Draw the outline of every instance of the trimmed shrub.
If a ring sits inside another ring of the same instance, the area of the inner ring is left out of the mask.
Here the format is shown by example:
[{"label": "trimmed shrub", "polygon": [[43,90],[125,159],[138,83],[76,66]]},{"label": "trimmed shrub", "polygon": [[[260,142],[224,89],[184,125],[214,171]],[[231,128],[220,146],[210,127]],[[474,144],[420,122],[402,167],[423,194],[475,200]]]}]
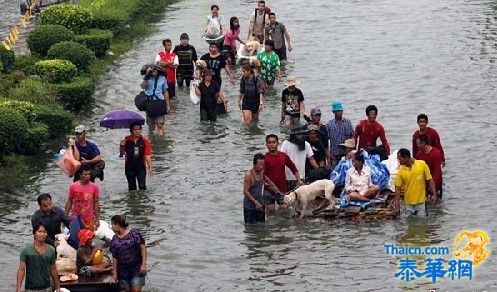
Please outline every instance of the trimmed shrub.
[{"label": "trimmed shrub", "polygon": [[30,124],[27,128],[25,138],[20,144],[19,154],[23,154],[30,155],[34,154],[39,153],[45,149],[45,144],[49,136],[49,129],[47,125],[42,123],[35,123]]},{"label": "trimmed shrub", "polygon": [[37,106],[37,111],[36,115],[35,122],[43,123],[47,125],[49,130],[49,138],[55,138],[61,136],[67,133],[73,129],[73,120],[74,118],[71,113],[62,109],[58,107],[41,106]]},{"label": "trimmed shrub", "polygon": [[11,152],[16,152],[20,149],[21,143],[25,138],[26,134],[26,130],[28,127],[28,123],[21,114],[13,109],[7,108],[0,108],[0,116],[2,117],[0,120],[0,157]]},{"label": "trimmed shrub", "polygon": [[110,48],[111,42],[113,35],[112,31],[108,30],[90,29],[92,30],[88,30],[88,33],[83,35],[78,35],[75,37],[75,41],[81,44],[83,44],[88,48],[95,52],[95,55],[100,58],[105,57],[106,53]]},{"label": "trimmed shrub", "polygon": [[35,74],[35,63],[39,61],[39,58],[34,55],[30,54],[25,54],[19,56],[15,58],[14,67],[12,67],[16,70],[22,71],[25,75],[29,76]]},{"label": "trimmed shrub", "polygon": [[53,87],[60,102],[65,109],[73,111],[79,111],[89,104],[94,101],[93,93],[95,89],[95,84],[93,79],[89,77],[78,77],[72,82],[68,83],[54,84]]},{"label": "trimmed shrub", "polygon": [[34,122],[37,116],[37,106],[34,104],[30,102],[24,101],[19,101],[8,99],[0,99],[0,109],[6,108],[14,110],[22,115],[25,120],[29,123],[30,123]]},{"label": "trimmed shrub", "polygon": [[89,28],[91,24],[93,19],[92,14],[89,9],[78,5],[55,5],[43,10],[40,14],[37,19],[37,23],[43,25],[60,25],[65,27],[69,29],[78,34],[85,32]]},{"label": "trimmed shrub", "polygon": [[16,100],[29,101],[34,103],[49,104],[53,104],[57,100],[55,95],[46,82],[38,78],[33,78],[29,77],[22,80],[17,87],[12,90],[9,97]]},{"label": "trimmed shrub", "polygon": [[14,64],[15,58],[15,54],[13,51],[9,50],[8,50],[2,45],[0,45],[0,63],[3,65],[1,70],[0,71],[1,72],[9,72],[12,68]]},{"label": "trimmed shrub", "polygon": [[66,41],[55,44],[48,50],[47,57],[51,59],[60,59],[67,60],[74,64],[79,69],[86,71],[90,68],[91,62],[95,59],[95,55],[93,51],[89,49],[84,45],[71,41]]},{"label": "trimmed shrub", "polygon": [[70,82],[76,74],[77,70],[75,65],[67,60],[63,60],[55,59],[53,60],[45,60],[36,62],[35,66],[37,74],[41,76],[49,82],[53,83],[66,82]]},{"label": "trimmed shrub", "polygon": [[57,43],[65,41],[70,41],[74,39],[75,35],[72,31],[60,25],[40,25],[29,33],[27,37],[27,43],[31,53],[42,57],[46,56],[47,53],[50,47]]},{"label": "trimmed shrub", "polygon": [[23,101],[10,100],[6,99],[7,100],[0,100],[0,109],[7,108],[13,110],[22,115],[23,119],[27,123],[37,122],[46,124],[48,127],[48,137],[54,138],[67,133],[73,128],[73,118],[72,114],[57,106],[37,105],[29,102]]},{"label": "trimmed shrub", "polygon": [[14,71],[10,73],[1,75],[0,86],[0,92],[7,92],[16,87],[23,78],[25,78],[25,74],[23,72],[15,70],[16,71]]}]

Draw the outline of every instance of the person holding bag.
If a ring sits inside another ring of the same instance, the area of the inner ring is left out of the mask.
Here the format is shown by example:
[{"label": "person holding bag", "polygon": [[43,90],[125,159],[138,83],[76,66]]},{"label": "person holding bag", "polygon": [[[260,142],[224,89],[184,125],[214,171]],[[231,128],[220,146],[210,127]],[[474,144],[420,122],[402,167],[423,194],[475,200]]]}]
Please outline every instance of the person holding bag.
[{"label": "person holding bag", "polygon": [[144,92],[148,97],[145,107],[146,115],[146,120],[150,133],[154,132],[157,125],[157,131],[159,136],[165,136],[165,116],[170,110],[170,105],[167,82],[164,69],[157,65],[149,65],[142,81],[140,85]]}]

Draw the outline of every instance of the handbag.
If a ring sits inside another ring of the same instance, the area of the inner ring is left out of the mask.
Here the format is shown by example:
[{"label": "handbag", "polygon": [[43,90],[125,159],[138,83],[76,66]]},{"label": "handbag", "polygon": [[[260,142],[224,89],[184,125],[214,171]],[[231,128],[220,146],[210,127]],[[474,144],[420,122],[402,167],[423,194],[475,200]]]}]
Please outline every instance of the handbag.
[{"label": "handbag", "polygon": [[150,96],[145,93],[145,91],[141,91],[135,98],[135,105],[139,111],[146,111],[147,109],[147,105],[151,98],[155,96],[155,94],[157,87],[158,79],[158,75],[155,79],[154,85],[153,92],[154,95]]},{"label": "handbag", "polygon": [[139,111],[145,111],[146,109],[146,105],[149,99],[149,96],[143,91],[142,91],[135,97],[134,101],[136,106]]},{"label": "handbag", "polygon": [[166,106],[165,101],[157,98],[158,99],[149,99],[147,103],[146,104],[146,112],[148,116],[153,117],[164,115],[168,112]]}]

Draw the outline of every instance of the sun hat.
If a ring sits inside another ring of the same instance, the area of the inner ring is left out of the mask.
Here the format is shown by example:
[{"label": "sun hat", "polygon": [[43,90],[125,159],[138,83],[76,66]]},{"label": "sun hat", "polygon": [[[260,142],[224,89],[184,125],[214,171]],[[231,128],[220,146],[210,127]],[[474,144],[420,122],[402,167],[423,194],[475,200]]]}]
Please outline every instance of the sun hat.
[{"label": "sun hat", "polygon": [[332,111],[332,112],[339,111],[343,111],[343,106],[341,102],[337,101],[333,101],[331,105]]},{"label": "sun hat", "polygon": [[302,126],[298,125],[298,126],[293,127],[290,132],[291,135],[302,134],[304,134],[308,132],[308,127],[306,126]]},{"label": "sun hat", "polygon": [[299,82],[296,78],[295,76],[288,76],[285,83],[285,86],[289,87],[290,86],[296,86]]},{"label": "sun hat", "polygon": [[343,146],[347,148],[355,148],[356,141],[354,140],[356,139],[351,138],[352,139],[348,139],[343,143],[339,145],[342,146]]},{"label": "sun hat", "polygon": [[80,245],[81,246],[87,245],[85,244],[95,236],[94,232],[88,229],[81,229],[78,233],[78,237]]},{"label": "sun hat", "polygon": [[321,112],[319,108],[313,108],[310,113],[312,115],[310,116],[321,115]]},{"label": "sun hat", "polygon": [[86,131],[86,127],[83,125],[78,125],[75,129],[75,133],[82,133]]}]

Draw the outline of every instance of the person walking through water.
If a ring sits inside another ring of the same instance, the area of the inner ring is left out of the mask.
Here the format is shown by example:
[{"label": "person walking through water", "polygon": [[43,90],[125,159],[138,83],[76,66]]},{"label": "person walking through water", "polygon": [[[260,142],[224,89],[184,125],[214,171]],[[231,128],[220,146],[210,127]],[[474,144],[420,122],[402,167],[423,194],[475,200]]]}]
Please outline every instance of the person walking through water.
[{"label": "person walking through water", "polygon": [[147,273],[147,251],[144,238],[138,230],[134,228],[130,228],[125,215],[116,215],[111,218],[111,227],[115,234],[112,239],[110,247],[110,251],[113,257],[112,261],[113,265],[112,273],[112,277],[114,281],[119,283],[120,291],[133,292],[141,292],[142,288],[145,284],[145,277]]},{"label": "person walking through water", "polygon": [[227,75],[231,84],[233,85],[235,84],[232,75],[231,71],[228,64],[227,65],[226,57],[220,53],[219,48],[219,43],[214,42],[209,45],[209,53],[204,54],[200,59],[205,61],[208,69],[212,70],[212,79],[220,86],[222,85],[221,70],[224,68]]},{"label": "person walking through water", "polygon": [[253,35],[258,39],[261,44],[264,43],[265,35],[265,28],[269,23],[269,17],[266,10],[266,5],[265,1],[261,0],[257,3],[257,7],[254,11],[250,16],[249,30],[248,34],[248,38]]},{"label": "person walking through water", "polygon": [[166,73],[167,87],[168,94],[170,99],[174,99],[176,95],[176,70],[179,65],[179,59],[176,53],[172,52],[172,41],[169,39],[165,39],[162,43],[164,47],[164,50],[158,53],[155,60],[157,65],[163,67]]},{"label": "person walking through water", "polygon": [[236,40],[243,44],[245,43],[239,38],[240,28],[239,21],[237,17],[231,17],[230,22],[230,28],[224,32],[224,40],[222,49],[227,57],[228,64],[234,64],[235,62],[237,49],[236,44]]},{"label": "person walking through water", "polygon": [[50,278],[52,278],[54,284],[57,292],[60,292],[60,283],[57,270],[55,263],[56,259],[56,253],[55,248],[46,243],[47,235],[47,227],[41,223],[37,222],[33,227],[34,242],[26,245],[22,250],[20,256],[20,261],[17,273],[16,292],[22,292],[22,284],[25,276],[25,291],[52,292]]},{"label": "person walking through water", "polygon": [[[284,24],[276,21],[276,14],[272,11],[269,15],[269,25],[265,27],[266,39],[272,39],[275,45],[274,48],[275,53],[277,54],[281,62],[283,63],[287,61],[287,52],[285,51],[291,52],[293,48],[291,44],[290,36]],[[286,44],[289,46],[284,45],[286,40]]]},{"label": "person walking through water", "polygon": [[194,84],[195,94],[200,97],[200,120],[203,121],[217,122],[217,113],[216,109],[217,105],[217,100],[221,99],[224,104],[225,102],[223,98],[220,93],[220,87],[218,83],[214,80],[212,75],[211,70],[208,69],[203,71],[203,80],[198,85]]},{"label": "person walking through water", "polygon": [[278,56],[273,50],[274,46],[274,42],[271,40],[267,40],[265,43],[264,51],[260,52],[257,56],[261,66],[261,72],[260,76],[263,82],[264,89],[271,88],[273,87],[275,82],[276,78],[281,79],[280,61]]},{"label": "person walking through water", "polygon": [[253,163],[253,167],[245,173],[243,192],[244,193],[243,208],[244,218],[245,224],[251,224],[261,222],[265,222],[265,208],[263,198],[263,192],[265,180],[264,177],[264,170],[265,166],[264,155],[260,153],[254,154]]},{"label": "person walking through water", "polygon": [[175,46],[173,51],[178,57],[179,64],[176,71],[176,75],[178,87],[183,87],[183,84],[186,83],[186,87],[190,87],[190,83],[194,77],[194,64],[198,59],[195,47],[189,44],[189,38],[188,34],[184,33],[180,35],[180,45]]},{"label": "person walking through water", "polygon": [[224,17],[221,15],[219,15],[219,6],[217,5],[212,5],[211,8],[211,15],[207,15],[207,22],[206,26],[204,30],[204,33],[206,37],[211,39],[215,39],[221,35],[223,34],[224,28]]},{"label": "person walking through water", "polygon": [[150,140],[142,136],[142,126],[139,122],[135,122],[130,125],[130,133],[132,134],[123,138],[120,143],[120,153],[125,155],[125,173],[128,183],[128,190],[131,191],[137,190],[137,181],[139,190],[146,190],[146,176],[147,170],[152,177],[153,173],[151,157],[152,152]]},{"label": "person walking through water", "polygon": [[243,119],[243,123],[247,125],[253,122],[257,122],[259,119],[259,113],[263,110],[264,102],[264,91],[260,80],[258,76],[256,76],[252,68],[252,66],[247,64],[243,66],[243,74],[240,80],[240,88],[239,105],[242,111]]}]

